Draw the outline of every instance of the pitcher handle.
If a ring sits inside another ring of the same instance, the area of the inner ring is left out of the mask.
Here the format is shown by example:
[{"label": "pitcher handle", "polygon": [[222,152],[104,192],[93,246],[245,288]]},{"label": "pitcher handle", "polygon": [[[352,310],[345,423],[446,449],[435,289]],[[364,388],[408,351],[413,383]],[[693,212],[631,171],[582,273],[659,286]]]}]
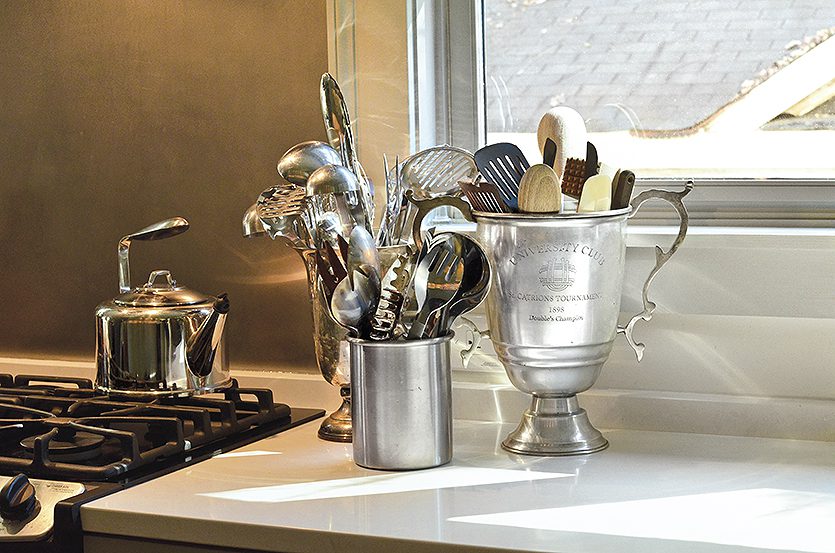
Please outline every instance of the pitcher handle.
[{"label": "pitcher handle", "polygon": [[678,234],[668,251],[664,251],[660,246],[655,245],[656,262],[644,284],[642,292],[643,311],[632,317],[626,325],[617,327],[617,334],[623,334],[636,355],[638,362],[642,360],[645,344],[636,342],[633,336],[634,326],[638,320],[649,321],[657,305],[648,299],[649,288],[654,278],[666,262],[671,258],[685,238],[687,232],[689,220],[688,214],[682,199],[694,189],[694,183],[692,179],[685,182],[685,188],[679,192],[655,189],[648,190],[641,193],[630,202],[632,210],[627,218],[632,218],[643,204],[650,199],[661,199],[671,204],[680,217],[680,225]]},{"label": "pitcher handle", "polygon": [[452,207],[458,209],[467,221],[474,221],[470,205],[461,196],[442,195],[429,198],[416,198],[412,190],[407,190],[405,193],[407,200],[416,206],[417,212],[414,219],[412,227],[412,235],[416,250],[419,251],[422,244],[421,229],[421,225],[426,215],[437,207],[446,206]]}]

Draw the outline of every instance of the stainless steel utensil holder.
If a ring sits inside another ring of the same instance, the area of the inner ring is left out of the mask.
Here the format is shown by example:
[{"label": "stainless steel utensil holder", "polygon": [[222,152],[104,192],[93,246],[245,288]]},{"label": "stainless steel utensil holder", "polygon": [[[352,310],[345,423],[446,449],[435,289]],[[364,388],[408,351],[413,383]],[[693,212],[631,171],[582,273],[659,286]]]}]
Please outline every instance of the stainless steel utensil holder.
[{"label": "stainless steel utensil holder", "polygon": [[443,337],[423,340],[370,341],[347,337],[350,344],[351,384],[353,401],[353,453],[355,463],[363,467],[384,470],[410,470],[434,467],[448,463],[452,456],[452,422],[451,399],[450,344],[453,333]]}]

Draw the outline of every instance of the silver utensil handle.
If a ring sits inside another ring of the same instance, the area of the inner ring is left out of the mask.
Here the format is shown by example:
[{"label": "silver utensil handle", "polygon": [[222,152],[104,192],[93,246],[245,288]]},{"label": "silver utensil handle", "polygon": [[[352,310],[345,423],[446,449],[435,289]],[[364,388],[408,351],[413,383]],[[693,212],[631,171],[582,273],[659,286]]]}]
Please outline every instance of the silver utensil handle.
[{"label": "silver utensil handle", "polygon": [[474,221],[471,208],[469,204],[459,196],[455,196],[445,195],[421,199],[415,198],[413,190],[407,190],[405,194],[409,202],[415,205],[417,211],[412,226],[412,235],[416,250],[420,250],[422,244],[421,227],[424,218],[433,210],[438,207],[447,206],[458,209],[467,221]]},{"label": "silver utensil handle", "polygon": [[483,338],[490,338],[490,330],[488,329],[483,331],[479,329],[477,325],[468,318],[461,316],[456,319],[456,323],[466,328],[472,338],[470,346],[462,350],[460,353],[463,369],[467,368],[472,357],[473,357]]},{"label": "silver utensil handle", "polygon": [[635,353],[638,361],[642,360],[645,344],[636,342],[633,336],[634,327],[638,320],[649,321],[657,305],[648,299],[648,290],[653,280],[665,263],[671,258],[685,238],[687,232],[689,220],[688,214],[682,199],[694,189],[694,180],[688,180],[683,190],[679,192],[655,189],[648,190],[641,193],[630,202],[632,210],[628,218],[632,218],[643,204],[650,199],[661,199],[671,204],[680,217],[680,225],[678,234],[668,251],[664,251],[660,246],[655,245],[656,261],[655,265],[649,274],[643,286],[642,295],[643,311],[632,317],[625,326],[618,326],[617,330],[618,334],[623,334]]}]

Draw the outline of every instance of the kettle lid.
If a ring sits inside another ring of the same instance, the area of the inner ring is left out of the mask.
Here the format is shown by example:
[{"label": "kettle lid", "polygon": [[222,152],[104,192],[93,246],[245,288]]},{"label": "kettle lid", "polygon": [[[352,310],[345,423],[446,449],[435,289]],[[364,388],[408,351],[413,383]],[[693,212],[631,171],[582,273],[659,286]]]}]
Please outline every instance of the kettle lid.
[{"label": "kettle lid", "polygon": [[[192,305],[207,302],[212,298],[198,292],[177,285],[170,272],[166,270],[158,270],[151,273],[147,283],[130,291],[119,295],[113,300],[118,304],[123,305],[149,307],[167,307]],[[162,277],[165,279],[161,284],[156,281]]]}]

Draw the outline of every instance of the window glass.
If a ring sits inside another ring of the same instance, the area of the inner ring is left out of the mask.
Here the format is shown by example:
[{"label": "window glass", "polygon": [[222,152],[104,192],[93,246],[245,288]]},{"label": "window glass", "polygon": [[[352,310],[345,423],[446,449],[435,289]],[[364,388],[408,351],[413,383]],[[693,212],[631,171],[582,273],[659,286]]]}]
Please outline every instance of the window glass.
[{"label": "window glass", "polygon": [[484,0],[485,70],[488,142],[517,141],[531,158],[539,156],[534,135],[541,115],[554,106],[567,105],[580,112],[603,163],[632,169],[640,176],[668,176],[832,178],[835,172],[835,66],[835,8],[831,0],[756,0],[734,1],[706,0]]}]

